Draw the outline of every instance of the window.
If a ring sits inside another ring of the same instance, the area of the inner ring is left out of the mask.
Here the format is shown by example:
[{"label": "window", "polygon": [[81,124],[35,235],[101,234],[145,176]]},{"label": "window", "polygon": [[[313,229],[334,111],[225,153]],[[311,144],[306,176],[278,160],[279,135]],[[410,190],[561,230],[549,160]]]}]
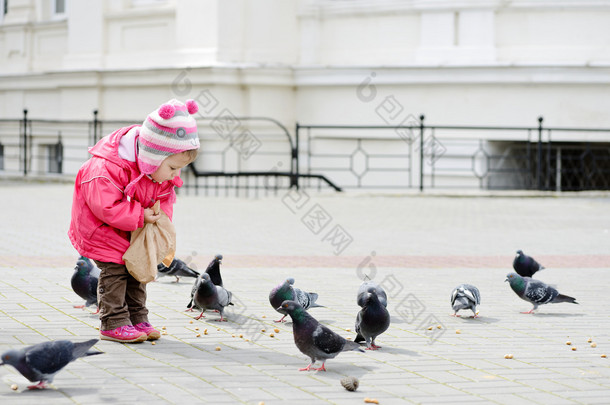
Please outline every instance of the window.
[{"label": "window", "polygon": [[61,16],[65,15],[66,11],[66,0],[54,0],[53,3],[53,14],[56,16]]},{"label": "window", "polygon": [[0,0],[0,22],[2,22],[4,18],[8,11],[8,0]]},{"label": "window", "polygon": [[48,166],[47,171],[49,173],[62,173],[63,149],[61,141],[56,144],[47,145]]}]

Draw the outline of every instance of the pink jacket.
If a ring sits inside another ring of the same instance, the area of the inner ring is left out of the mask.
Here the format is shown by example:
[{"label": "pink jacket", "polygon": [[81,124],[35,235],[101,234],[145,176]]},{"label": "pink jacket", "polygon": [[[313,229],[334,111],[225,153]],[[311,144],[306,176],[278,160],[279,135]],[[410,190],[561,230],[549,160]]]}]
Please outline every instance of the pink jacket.
[{"label": "pink jacket", "polygon": [[88,151],[94,156],[83,164],[76,177],[71,216],[71,221],[68,235],[74,247],[83,256],[100,261],[124,264],[123,255],[130,245],[130,232],[144,225],[144,209],[152,206],[156,200],[160,200],[161,208],[171,220],[173,213],[173,205],[176,200],[175,188],[183,185],[180,177],[161,183],[157,183],[147,176],[140,179],[129,191],[129,199],[124,193],[124,188],[141,174],[136,162],[131,162],[120,157],[118,152],[119,140],[136,125],[122,128],[103,138]]}]

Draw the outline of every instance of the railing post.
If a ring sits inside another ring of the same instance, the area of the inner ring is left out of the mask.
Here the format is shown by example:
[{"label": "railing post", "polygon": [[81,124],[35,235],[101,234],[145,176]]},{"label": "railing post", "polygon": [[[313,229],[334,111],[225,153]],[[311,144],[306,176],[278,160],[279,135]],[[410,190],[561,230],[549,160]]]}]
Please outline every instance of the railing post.
[{"label": "railing post", "polygon": [[539,115],[538,120],[539,123],[538,128],[538,135],[537,156],[537,189],[542,191],[542,147],[543,117]]},{"label": "railing post", "polygon": [[94,118],[93,121],[93,140],[92,145],[94,145],[97,143],[98,135],[98,110],[96,109],[94,110],[93,111]]},{"label": "railing post", "polygon": [[28,158],[27,153],[28,149],[27,138],[27,134],[28,130],[27,125],[28,121],[27,120],[27,116],[28,110],[24,108],[23,113],[23,167],[23,173],[25,177],[27,174]]},{"label": "railing post", "polygon": [[58,137],[58,142],[56,146],[56,159],[58,172],[59,174],[63,173],[63,144],[62,139],[61,132],[59,132]]},{"label": "railing post", "polygon": [[419,118],[420,118],[420,191],[424,191],[424,135],[424,127],[425,129],[424,123],[425,115],[421,114]]},{"label": "railing post", "polygon": [[290,186],[292,189],[293,185],[299,191],[299,136],[300,126],[297,121],[295,129],[295,144],[292,150],[291,165],[291,169]]}]

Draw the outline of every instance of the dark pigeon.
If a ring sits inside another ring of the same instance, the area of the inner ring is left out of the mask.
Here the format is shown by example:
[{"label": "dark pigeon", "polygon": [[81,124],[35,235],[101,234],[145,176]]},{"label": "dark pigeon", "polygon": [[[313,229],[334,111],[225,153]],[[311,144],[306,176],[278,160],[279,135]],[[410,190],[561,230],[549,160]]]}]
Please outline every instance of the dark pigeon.
[{"label": "dark pigeon", "polygon": [[9,350],[2,354],[0,365],[10,364],[14,367],[26,378],[32,382],[39,381],[38,384],[29,386],[28,389],[42,389],[47,388],[46,383],[51,383],[58,372],[68,364],[80,357],[101,354],[104,352],[94,351],[88,351],[92,346],[98,342],[98,339],[92,339],[87,341],[76,343],[66,340],[61,340],[45,342],[21,349]]},{"label": "dark pigeon", "polygon": [[[74,308],[81,308],[88,307],[95,304],[97,308],[97,290],[100,273],[100,269],[95,264],[92,260],[83,256],[80,256],[76,264],[75,270],[71,279],[71,284],[72,288],[76,294],[86,301],[84,305],[75,305]],[[99,313],[99,307],[98,307],[95,313]]]},{"label": "dark pigeon", "polygon": [[180,277],[190,277],[197,278],[200,273],[195,270],[191,268],[183,261],[174,257],[169,267],[166,266],[162,263],[158,264],[157,269],[158,274],[158,278],[165,276],[172,276],[176,277],[176,282],[180,282]]},{"label": "dark pigeon", "polygon": [[201,309],[201,314],[195,318],[197,320],[203,317],[203,313],[208,309],[217,310],[220,315],[219,321],[226,321],[223,316],[224,308],[229,305],[233,305],[232,301],[232,293],[223,287],[214,285],[211,280],[209,274],[205,273],[199,277],[199,281],[193,299],[197,308]]},{"label": "dark pigeon", "polygon": [[378,293],[375,287],[371,286],[362,299],[363,303],[362,308],[357,315],[355,326],[355,330],[357,334],[355,342],[360,342],[365,341],[367,346],[367,350],[376,350],[382,347],[375,344],[375,338],[387,330],[390,324],[390,315],[384,304],[380,301]]},{"label": "dark pigeon", "polygon": [[205,273],[209,274],[211,280],[213,284],[219,286],[223,286],[222,278],[220,272],[220,264],[222,264],[223,255],[218,253],[214,258],[208,265],[205,271]]},{"label": "dark pigeon", "polygon": [[473,313],[475,319],[478,315],[477,306],[480,305],[481,299],[479,290],[475,286],[468,284],[461,284],[452,291],[451,298],[451,304],[454,311],[454,316],[459,317],[457,313],[459,310],[466,309],[470,309]]},{"label": "dark pigeon", "polygon": [[[219,286],[223,286],[222,278],[220,272],[220,265],[222,262],[223,257],[220,253],[214,257],[214,258],[208,265],[205,271],[205,273],[209,275],[211,280],[213,284]],[[201,310],[201,308],[195,308],[194,301],[194,296],[201,278],[196,278],[191,291],[191,299],[187,306],[187,311],[192,311],[195,309]]]},{"label": "dark pigeon", "polygon": [[[285,313],[289,315],[292,319],[294,340],[297,347],[302,353],[310,357],[311,362],[307,367],[299,369],[299,371],[307,371],[311,370],[326,371],[325,366],[325,360],[336,357],[340,352],[347,351],[357,351],[364,352],[358,343],[347,340],[320,323],[309,314],[299,303],[290,300],[286,300],[277,308],[278,312]],[[321,367],[317,368],[312,367],[317,360],[323,361]]]},{"label": "dark pigeon", "polygon": [[561,294],[554,288],[538,280],[535,280],[528,277],[522,277],[515,273],[509,273],[505,281],[509,282],[512,289],[520,298],[533,304],[533,308],[527,312],[522,312],[527,314],[532,313],[541,305],[551,303],[560,303],[564,302],[578,304],[575,298]]},{"label": "dark pigeon", "polygon": [[379,300],[384,307],[387,307],[387,295],[384,289],[375,282],[371,280],[367,281],[364,281],[360,286],[357,293],[357,304],[361,307],[363,307],[368,293],[370,288],[374,288],[375,292],[378,296]]},{"label": "dark pigeon", "polygon": [[513,261],[513,268],[520,276],[525,277],[531,277],[538,271],[545,268],[533,258],[525,254],[521,250],[517,250],[516,255]]},{"label": "dark pigeon", "polygon": [[275,322],[284,322],[284,319],[288,314],[281,309],[281,305],[284,301],[289,300],[295,301],[306,310],[315,307],[324,307],[316,303],[318,297],[318,293],[309,292],[305,292],[298,288],[292,287],[295,282],[294,278],[287,278],[284,282],[273,288],[269,294],[269,301],[272,307],[282,314],[283,314],[283,317]]}]

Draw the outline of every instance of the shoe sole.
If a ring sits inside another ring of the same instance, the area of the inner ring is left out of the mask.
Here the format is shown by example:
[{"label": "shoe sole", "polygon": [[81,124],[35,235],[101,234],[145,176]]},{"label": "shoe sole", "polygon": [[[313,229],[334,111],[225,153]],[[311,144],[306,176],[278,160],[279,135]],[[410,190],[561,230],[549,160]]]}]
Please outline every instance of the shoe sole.
[{"label": "shoe sole", "polygon": [[152,332],[147,336],[147,340],[156,340],[160,338],[161,336],[160,332],[156,331],[157,332]]},{"label": "shoe sole", "polygon": [[145,334],[133,339],[120,339],[100,334],[100,339],[110,341],[122,343],[140,343],[146,341],[149,337]]}]

